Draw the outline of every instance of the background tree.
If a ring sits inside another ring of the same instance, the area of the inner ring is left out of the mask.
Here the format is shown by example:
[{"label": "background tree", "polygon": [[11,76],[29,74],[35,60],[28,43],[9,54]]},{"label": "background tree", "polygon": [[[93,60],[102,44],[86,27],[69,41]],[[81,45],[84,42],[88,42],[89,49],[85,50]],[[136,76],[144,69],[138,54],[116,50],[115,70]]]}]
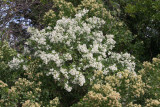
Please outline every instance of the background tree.
[{"label": "background tree", "polygon": [[[138,42],[143,42],[143,49],[140,49],[141,53],[142,52],[141,55],[140,60],[142,61],[146,60],[150,60],[154,57],[157,56],[158,53],[160,53],[160,13],[160,1],[158,0],[118,0],[103,0],[108,8],[108,9],[112,11],[112,15],[116,16],[125,22],[129,28],[131,32],[135,35],[137,35],[133,42],[134,43]],[[140,53],[136,53],[139,54],[141,54]]]}]

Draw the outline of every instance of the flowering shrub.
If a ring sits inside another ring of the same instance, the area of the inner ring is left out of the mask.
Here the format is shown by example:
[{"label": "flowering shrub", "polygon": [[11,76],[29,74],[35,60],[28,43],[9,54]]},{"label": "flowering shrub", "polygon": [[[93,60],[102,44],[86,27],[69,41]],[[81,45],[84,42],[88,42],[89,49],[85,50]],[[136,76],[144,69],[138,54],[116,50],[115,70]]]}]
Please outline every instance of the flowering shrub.
[{"label": "flowering shrub", "polygon": [[116,73],[118,74],[108,76],[104,76],[102,71],[96,71],[95,74],[96,79],[91,90],[89,91],[87,95],[83,97],[83,98],[79,103],[74,105],[75,107],[83,105],[94,106],[94,105],[102,107],[105,105],[106,105],[109,107],[114,107],[112,106],[120,107],[125,106],[130,107],[131,105],[133,106],[138,105],[140,104],[133,104],[133,100],[134,102],[134,103],[140,99],[144,94],[144,89],[145,85],[143,81],[142,80],[140,75],[136,75],[135,73],[127,71],[121,72]]},{"label": "flowering shrub", "polygon": [[[84,9],[84,8],[90,11],[88,13],[86,16],[89,17],[95,16],[100,18],[107,22],[101,29],[101,32],[102,30],[104,34],[112,34],[116,37],[114,39],[116,42],[116,47],[113,49],[116,50],[118,52],[129,52],[134,54],[134,56],[139,56],[135,53],[137,53],[137,46],[139,50],[141,47],[140,48],[141,43],[136,43],[136,45],[131,44],[131,43],[134,38],[134,37],[130,31],[128,29],[125,24],[116,18],[115,18],[111,15],[109,11],[106,10],[105,6],[102,1],[103,0],[79,0],[75,2],[74,0],[54,0],[54,4],[51,10],[50,10],[44,15],[44,19],[43,24],[45,24],[47,26],[55,27],[56,21],[62,18],[63,17],[71,17],[73,18],[78,11]],[[54,11],[55,10],[57,11]]]},{"label": "flowering shrub", "polygon": [[120,94],[113,90],[113,88],[108,84],[103,85],[101,84],[102,85],[98,84],[94,84],[92,90],[88,92],[86,96],[84,96],[84,98],[79,103],[72,106],[73,107],[83,107],[87,106],[90,107],[88,106],[98,107],[96,106],[102,107],[106,106],[109,107],[113,107],[114,104],[115,107],[119,107],[121,106],[120,99],[120,97],[121,99]]},{"label": "flowering shrub", "polygon": [[134,74],[134,73],[126,71],[122,72],[118,72],[116,75],[110,76],[104,76],[102,71],[96,71],[95,74],[96,79],[96,83],[93,84],[91,89],[77,104],[73,105],[73,107],[92,106],[96,107],[94,106],[105,107],[103,106],[112,107],[142,107],[140,106],[142,105],[134,103],[140,99],[143,94],[144,96],[144,85],[146,85],[142,82],[140,74],[139,76]]},{"label": "flowering shrub", "polygon": [[134,72],[130,72],[126,70],[123,72],[118,72],[117,74],[113,75],[105,76],[102,71],[95,71],[95,82],[92,83],[92,87],[88,93],[76,104],[73,105],[73,107],[92,106],[96,106],[103,107],[107,105],[107,107],[144,107],[142,106],[149,107],[159,107],[160,103],[159,92],[158,88],[159,86],[159,82],[157,81],[159,77],[159,73],[160,67],[159,68],[160,63],[160,59],[158,58],[153,58],[153,63],[145,62],[144,63],[144,68],[141,70],[136,75]]},{"label": "flowering shrub", "polygon": [[93,75],[93,71],[98,70],[102,70],[105,75],[114,73],[120,70],[126,69],[134,72],[135,63],[131,60],[135,59],[129,53],[121,54],[116,53],[112,52],[113,47],[114,49],[115,41],[113,40],[114,36],[112,35],[106,35],[104,36],[102,31],[100,31],[101,27],[105,24],[105,21],[99,18],[94,16],[89,18],[85,18],[85,16],[89,11],[84,9],[74,16],[76,18],[67,18],[63,17],[63,18],[57,21],[56,25],[53,30],[49,27],[40,31],[31,27],[27,31],[31,33],[31,36],[27,43],[32,49],[31,55],[33,58],[37,58],[41,60],[41,64],[39,65],[42,69],[41,70],[45,68],[45,72],[47,76],[53,76],[54,81],[55,80],[69,92],[71,91],[75,84],[79,84],[77,85],[82,86],[88,81],[94,79]]},{"label": "flowering shrub", "polygon": [[148,99],[146,101],[146,107],[159,107],[160,103],[160,100]]},{"label": "flowering shrub", "polygon": [[156,57],[158,58],[153,58],[152,61],[152,63],[148,62],[144,62],[143,65],[143,70],[142,68],[139,72],[142,76],[143,81],[146,83],[146,87],[145,90],[147,91],[146,96],[146,97],[154,99],[160,99],[160,89],[159,91],[160,86],[159,82],[160,78],[159,79],[160,75],[160,56]]}]

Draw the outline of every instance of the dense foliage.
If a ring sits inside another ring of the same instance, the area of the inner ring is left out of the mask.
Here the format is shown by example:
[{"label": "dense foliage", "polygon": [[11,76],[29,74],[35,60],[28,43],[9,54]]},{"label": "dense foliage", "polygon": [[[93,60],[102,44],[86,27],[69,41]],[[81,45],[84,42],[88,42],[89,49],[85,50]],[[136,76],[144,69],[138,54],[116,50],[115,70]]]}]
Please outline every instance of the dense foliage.
[{"label": "dense foliage", "polygon": [[[34,13],[32,14],[27,14],[29,18],[34,14],[35,16],[30,19],[37,23],[26,29],[24,35],[28,35],[24,40],[20,47],[13,49],[11,45],[13,34],[11,33],[9,38],[0,42],[0,106],[5,107],[76,107],[146,107],[159,107],[160,103],[160,86],[159,82],[160,78],[160,56],[155,56],[159,53],[158,49],[150,51],[153,55],[153,56],[147,53],[152,46],[149,42],[154,37],[158,39],[157,35],[158,33],[159,13],[149,13],[157,9],[158,11],[158,1],[145,0],[123,1],[119,0],[111,1],[112,0],[102,2],[101,0],[54,0],[50,2],[43,0],[29,0],[25,5],[31,3],[28,9]],[[10,6],[15,3],[20,3],[17,1],[4,0],[2,6],[6,5]],[[149,27],[150,20],[151,21],[151,25],[150,29],[155,31],[150,33],[142,33],[145,31],[145,27]],[[37,16],[38,12],[36,9],[37,8],[43,11],[39,12],[44,15],[43,17]],[[45,9],[40,7],[39,7],[46,4],[52,6]],[[151,61],[139,62],[154,57]],[[141,14],[145,14],[145,19],[140,15]],[[20,38],[13,38],[18,42]],[[17,28],[13,26],[13,32]],[[144,6],[152,6],[153,7],[147,8]],[[5,36],[4,31],[0,33]],[[25,12],[22,7],[22,13]],[[147,26],[143,26],[145,22]],[[35,8],[34,3],[37,3]],[[121,18],[124,22],[120,21]],[[153,22],[155,23],[153,27]]]},{"label": "dense foliage", "polygon": [[131,32],[136,36],[135,40],[132,42],[142,42],[141,46],[142,47],[138,49],[141,51],[140,55],[139,59],[142,61],[150,60],[150,62],[152,58],[156,56],[160,53],[160,47],[159,49],[160,43],[160,36],[159,38],[160,32],[160,1],[158,0],[117,0],[103,0],[106,4],[108,9],[112,11],[111,13],[115,16],[119,18],[125,22],[123,23],[126,23]]}]

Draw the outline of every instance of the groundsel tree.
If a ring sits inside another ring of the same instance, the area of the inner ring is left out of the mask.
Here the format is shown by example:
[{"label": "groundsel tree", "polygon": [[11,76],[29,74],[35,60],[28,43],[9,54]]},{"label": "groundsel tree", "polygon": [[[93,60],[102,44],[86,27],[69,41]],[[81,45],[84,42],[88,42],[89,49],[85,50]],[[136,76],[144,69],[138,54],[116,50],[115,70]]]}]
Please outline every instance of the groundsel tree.
[{"label": "groundsel tree", "polygon": [[[66,18],[64,17],[56,22],[55,28],[48,27],[39,31],[38,29],[32,28],[28,28],[28,32],[32,35],[31,36],[26,43],[32,49],[29,49],[33,51],[26,50],[25,54],[30,55],[32,59],[39,59],[40,61],[39,68],[40,66],[40,72],[44,72],[48,76],[53,76],[54,81],[55,81],[61,86],[69,92],[73,89],[75,85],[83,86],[94,80],[94,71],[103,71],[104,75],[114,74],[125,69],[134,72],[135,67],[135,63],[133,61],[134,57],[127,53],[116,53],[112,51],[116,42],[114,40],[114,36],[110,34],[104,35],[101,29],[106,22],[99,18],[94,16],[89,18],[85,15],[88,13],[88,10],[84,9],[78,12],[75,16],[75,18]],[[16,61],[14,57],[13,61],[12,61],[7,64],[11,64]],[[10,65],[12,69],[16,68],[14,63],[14,67]],[[25,65],[24,69],[27,69],[27,65]],[[22,63],[19,60],[18,63]]]}]

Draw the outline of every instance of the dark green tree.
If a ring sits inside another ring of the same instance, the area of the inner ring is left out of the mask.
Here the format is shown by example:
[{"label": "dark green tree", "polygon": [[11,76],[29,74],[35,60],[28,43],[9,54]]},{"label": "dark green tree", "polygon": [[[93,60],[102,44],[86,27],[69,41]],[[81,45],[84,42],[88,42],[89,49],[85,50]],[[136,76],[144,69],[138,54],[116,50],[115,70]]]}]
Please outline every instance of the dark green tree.
[{"label": "dark green tree", "polygon": [[[133,43],[134,44],[138,42],[139,43],[143,42],[143,46],[142,48],[138,47],[140,53],[136,53],[141,55],[139,59],[142,61],[149,60],[150,60],[154,57],[157,56],[158,53],[160,53],[160,1],[158,0],[104,0],[105,4],[107,5],[108,9],[112,11],[112,14],[116,16],[125,22],[129,28],[131,32],[135,35],[137,35]],[[109,4],[109,8],[108,6]]]}]

